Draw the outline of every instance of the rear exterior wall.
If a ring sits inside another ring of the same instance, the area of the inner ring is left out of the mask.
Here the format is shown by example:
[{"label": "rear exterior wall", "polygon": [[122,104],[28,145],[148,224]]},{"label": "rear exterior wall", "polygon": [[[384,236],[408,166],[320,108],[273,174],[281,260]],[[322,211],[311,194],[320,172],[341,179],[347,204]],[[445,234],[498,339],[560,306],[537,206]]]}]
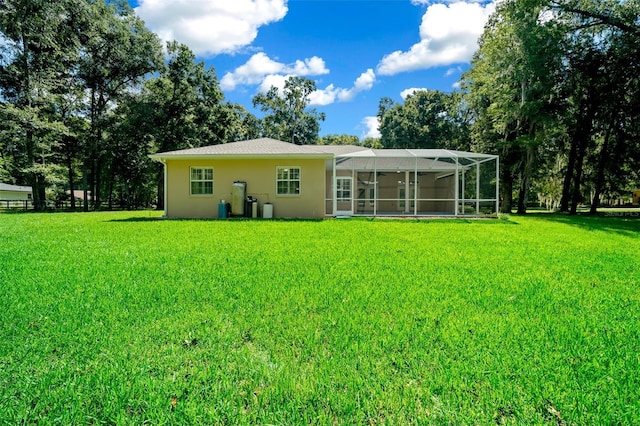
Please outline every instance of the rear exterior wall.
[{"label": "rear exterior wall", "polygon": [[[169,217],[190,218],[218,218],[218,204],[223,200],[231,202],[232,184],[237,181],[247,182],[247,196],[257,197],[261,217],[264,203],[268,202],[273,205],[273,218],[323,218],[325,214],[324,196],[325,192],[325,159],[283,159],[264,159],[170,160],[166,160],[167,174],[167,202],[165,214]],[[280,167],[300,167],[300,195],[276,195],[276,168]],[[191,167],[213,167],[213,195],[190,195],[190,171]]]}]

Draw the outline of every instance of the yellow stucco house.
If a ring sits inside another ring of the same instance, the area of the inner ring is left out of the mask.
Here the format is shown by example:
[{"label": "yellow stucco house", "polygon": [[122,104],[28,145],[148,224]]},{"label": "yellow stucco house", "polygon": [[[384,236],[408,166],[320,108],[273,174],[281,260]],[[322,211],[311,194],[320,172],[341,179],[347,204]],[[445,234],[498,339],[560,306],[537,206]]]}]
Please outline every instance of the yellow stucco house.
[{"label": "yellow stucco house", "polygon": [[206,218],[221,217],[221,204],[232,203],[230,212],[242,212],[233,205],[243,202],[237,195],[240,187],[242,196],[257,201],[259,216],[289,218],[317,218],[358,215],[371,216],[477,215],[496,212],[498,208],[498,157],[493,155],[443,150],[370,149],[360,146],[297,145],[268,138],[262,138],[216,145],[154,154],[151,158],[164,164],[165,217]]}]

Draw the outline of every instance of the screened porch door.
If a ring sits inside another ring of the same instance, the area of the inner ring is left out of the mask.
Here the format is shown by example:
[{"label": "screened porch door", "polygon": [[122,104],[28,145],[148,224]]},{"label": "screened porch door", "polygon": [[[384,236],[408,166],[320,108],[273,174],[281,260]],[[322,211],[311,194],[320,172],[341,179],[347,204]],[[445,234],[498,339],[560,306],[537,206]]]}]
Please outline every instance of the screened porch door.
[{"label": "screened porch door", "polygon": [[341,177],[336,177],[336,196],[337,206],[335,214],[339,216],[349,215],[353,215],[353,181],[352,177],[339,176]]}]

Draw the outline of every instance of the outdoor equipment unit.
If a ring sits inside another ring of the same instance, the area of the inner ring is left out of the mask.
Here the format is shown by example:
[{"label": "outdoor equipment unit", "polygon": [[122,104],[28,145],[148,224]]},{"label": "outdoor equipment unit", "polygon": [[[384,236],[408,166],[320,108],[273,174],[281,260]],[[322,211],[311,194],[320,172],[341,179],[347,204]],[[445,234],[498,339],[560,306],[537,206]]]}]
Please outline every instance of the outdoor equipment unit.
[{"label": "outdoor equipment unit", "polygon": [[223,219],[228,217],[228,203],[224,202],[226,201],[222,199],[218,205],[218,217],[219,219]]},{"label": "outdoor equipment unit", "polygon": [[233,183],[232,188],[231,211],[231,215],[236,216],[243,216],[245,211],[245,202],[246,186],[246,182],[237,181]]},{"label": "outdoor equipment unit", "polygon": [[273,206],[272,204],[267,202],[263,206],[263,218],[270,219],[273,217]]},{"label": "outdoor equipment unit", "polygon": [[256,198],[251,196],[247,196],[245,204],[245,209],[244,216],[248,218],[255,217],[257,217],[253,215],[254,205],[257,209],[257,204],[258,202]]}]

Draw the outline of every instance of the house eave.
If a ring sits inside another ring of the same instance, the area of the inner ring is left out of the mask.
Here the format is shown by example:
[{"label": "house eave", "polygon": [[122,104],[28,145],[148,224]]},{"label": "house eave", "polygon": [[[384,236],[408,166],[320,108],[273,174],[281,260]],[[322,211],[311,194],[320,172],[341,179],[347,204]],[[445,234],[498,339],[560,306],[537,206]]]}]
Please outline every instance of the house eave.
[{"label": "house eave", "polygon": [[153,154],[148,156],[153,160],[163,162],[171,160],[249,160],[272,159],[284,159],[297,160],[308,159],[329,160],[335,157],[331,154],[288,154],[285,153],[281,154],[220,154],[180,155],[166,155],[168,156]]}]

